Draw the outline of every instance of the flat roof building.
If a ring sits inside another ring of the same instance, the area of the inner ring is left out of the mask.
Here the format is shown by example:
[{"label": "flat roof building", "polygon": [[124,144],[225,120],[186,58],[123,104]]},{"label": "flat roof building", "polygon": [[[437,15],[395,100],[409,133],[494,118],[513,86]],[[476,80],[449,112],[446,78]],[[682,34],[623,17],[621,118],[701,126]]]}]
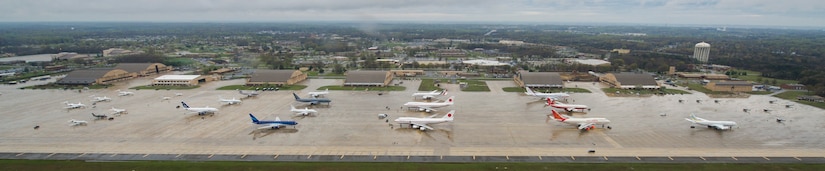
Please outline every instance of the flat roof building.
[{"label": "flat roof building", "polygon": [[343,86],[387,86],[391,82],[393,78],[393,74],[388,71],[348,71],[346,74],[346,78]]},{"label": "flat roof building", "polygon": [[307,79],[307,75],[299,70],[262,70],[258,69],[260,70],[255,70],[251,77],[247,81],[246,86],[271,85],[275,85],[279,86],[288,85],[292,85],[298,83]]},{"label": "flat roof building", "polygon": [[704,87],[712,91],[717,91],[738,92],[748,92],[753,91],[753,85],[751,82],[747,81],[711,81],[713,82],[708,82]]},{"label": "flat roof building", "polygon": [[207,81],[211,81],[215,79],[210,79],[209,77],[200,75],[164,75],[154,79],[152,85],[155,86],[194,86]]}]

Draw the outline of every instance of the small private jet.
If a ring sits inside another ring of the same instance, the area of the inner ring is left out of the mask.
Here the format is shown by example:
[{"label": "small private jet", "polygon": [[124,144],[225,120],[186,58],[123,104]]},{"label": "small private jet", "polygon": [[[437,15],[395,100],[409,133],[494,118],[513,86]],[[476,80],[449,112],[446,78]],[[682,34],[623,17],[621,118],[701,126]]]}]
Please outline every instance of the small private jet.
[{"label": "small private jet", "polygon": [[415,98],[420,97],[423,99],[427,100],[432,99],[439,96],[447,95],[448,93],[446,89],[445,89],[440,92],[438,90],[434,90],[430,92],[422,92],[414,93],[411,95]]},{"label": "small private jet", "polygon": [[566,116],[560,114],[554,110],[550,110],[553,117],[553,119],[559,122],[565,123],[567,124],[576,125],[578,130],[584,131],[588,131],[595,128],[596,125],[600,125],[604,126],[606,124],[611,122],[608,119],[604,118],[577,118]]},{"label": "small private jet", "polygon": [[87,106],[85,105],[80,102],[76,103],[70,103],[67,101],[62,102],[67,105],[67,106],[63,108],[70,109],[84,108]]},{"label": "small private jet", "polygon": [[93,96],[89,96],[93,98],[91,101],[96,103],[97,102],[111,101],[112,99],[106,96],[99,96],[91,95]]},{"label": "small private jet", "polygon": [[108,116],[104,114],[98,114],[100,115],[93,113],[90,114],[96,119],[94,120],[107,119],[108,119]]},{"label": "small private jet", "polygon": [[589,107],[585,105],[575,104],[568,104],[557,102],[551,98],[547,98],[547,101],[545,106],[550,106],[555,108],[562,109],[568,112],[571,112],[575,110],[583,111],[584,110],[589,109]]},{"label": "small private jet", "polygon": [[325,95],[329,94],[329,93],[328,89],[325,89],[325,91],[313,92],[308,92],[308,96],[309,95],[314,98],[316,98],[323,95],[325,96]]},{"label": "small private jet", "polygon": [[454,119],[455,110],[451,110],[451,111],[444,115],[443,117],[439,118],[433,118],[437,115],[431,115],[433,116],[423,118],[415,117],[400,117],[394,120],[394,122],[401,124],[410,124],[412,128],[416,129],[420,129],[422,131],[428,130],[432,130],[435,129],[431,127],[426,124],[434,124],[446,122],[452,122]]},{"label": "small private jet", "polygon": [[543,99],[541,100],[547,99],[562,100],[566,99],[570,97],[570,95],[566,93],[551,93],[535,92],[528,87],[525,86],[526,91],[525,94],[531,96],[539,97]]},{"label": "small private jet", "polygon": [[70,123],[69,126],[76,126],[83,125],[87,125],[88,123],[87,121],[81,120],[72,119],[68,121]]},{"label": "small private jet", "polygon": [[296,114],[296,115],[300,115],[305,116],[317,114],[317,111],[313,109],[308,109],[308,107],[305,107],[305,109],[298,109],[296,108],[292,105],[290,105],[291,109],[290,111]]},{"label": "small private jet", "polygon": [[293,126],[294,129],[295,127],[298,123],[294,121],[283,121],[278,117],[277,116],[275,120],[270,121],[264,120],[258,120],[254,115],[250,113],[249,115],[251,119],[253,124],[260,125],[262,125],[262,127],[258,127],[257,129],[279,129],[288,126]]},{"label": "small private jet", "polygon": [[294,96],[296,101],[305,103],[309,103],[311,105],[317,105],[321,103],[325,103],[329,104],[331,101],[330,99],[322,98],[300,98],[297,94],[293,93]]},{"label": "small private jet", "polygon": [[219,100],[222,102],[227,104],[228,105],[238,104],[242,102],[240,99],[237,99],[233,97],[232,99],[223,99],[223,98],[219,96]]},{"label": "small private jet", "polygon": [[128,113],[126,109],[118,109],[114,107],[113,106],[110,110],[114,112],[111,114],[116,115],[124,114]]},{"label": "small private jet", "polygon": [[[730,121],[713,121],[697,117],[695,114],[691,114],[688,118],[684,118],[688,121],[694,124],[703,125],[708,127],[709,128],[713,128],[719,130],[728,130],[732,128],[732,126],[736,126],[736,122]],[[691,128],[692,128],[696,127],[692,125]]]},{"label": "small private jet", "polygon": [[409,108],[418,108],[419,111],[429,112],[436,111],[434,108],[449,106],[454,104],[454,96],[452,96],[443,102],[408,102],[402,105]]},{"label": "small private jet", "polygon": [[208,106],[204,107],[192,107],[188,106],[185,102],[182,101],[181,103],[184,109],[193,113],[197,113],[198,115],[213,114],[217,113],[218,111],[218,109],[217,108],[213,108]]},{"label": "small private jet", "polygon": [[240,94],[245,95],[247,97],[255,97],[259,95],[259,92],[257,91],[248,91],[238,90]]},{"label": "small private jet", "polygon": [[119,96],[127,96],[134,95],[134,92],[126,91],[122,91],[119,89],[117,90],[115,91],[117,91]]}]

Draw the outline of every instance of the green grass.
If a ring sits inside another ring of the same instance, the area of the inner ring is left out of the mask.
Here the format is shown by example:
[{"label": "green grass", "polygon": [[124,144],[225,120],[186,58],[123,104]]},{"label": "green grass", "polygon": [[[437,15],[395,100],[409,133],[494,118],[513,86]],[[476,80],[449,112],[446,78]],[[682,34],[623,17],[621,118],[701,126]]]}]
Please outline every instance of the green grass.
[{"label": "green grass", "polygon": [[810,95],[814,95],[809,92],[803,91],[786,91],[772,96],[792,101],[799,103],[808,105],[816,107],[821,109],[825,109],[825,103],[816,102],[801,100],[797,100],[798,95],[799,96]]},{"label": "green grass", "polygon": [[745,93],[753,95],[767,95],[772,93],[774,92],[766,91],[753,91],[749,92],[745,92]]},{"label": "green grass", "polygon": [[291,85],[277,86],[273,85],[265,86],[267,85],[261,86],[255,86],[237,85],[230,85],[228,86],[220,87],[215,90],[256,90],[256,88],[274,87],[278,87],[280,91],[281,90],[302,90],[306,88],[308,86],[304,85]]},{"label": "green grass", "polygon": [[447,83],[447,79],[422,79],[419,87],[418,91],[429,91],[438,90],[442,90],[441,88],[436,86],[435,84],[435,80],[439,80],[441,84],[442,83]]},{"label": "green grass", "polygon": [[406,87],[400,86],[387,86],[383,87],[367,86],[345,86],[335,85],[332,85],[328,86],[323,86],[318,88],[317,90],[323,90],[327,89],[332,90],[341,90],[358,91],[362,91],[366,90],[371,91],[403,91],[407,88]]},{"label": "green grass", "polygon": [[463,88],[462,91],[477,92],[489,92],[490,90],[485,81],[475,80],[459,80],[459,82],[463,83],[467,83],[467,87]]},{"label": "green grass", "polygon": [[0,160],[0,170],[61,170],[66,171],[107,170],[148,170],[159,171],[168,170],[179,171],[192,170],[205,171],[244,170],[248,171],[263,170],[306,170],[369,171],[374,170],[378,171],[389,170],[426,170],[430,171],[445,170],[449,171],[478,170],[538,170],[571,171],[585,170],[592,171],[620,171],[643,170],[658,170],[681,171],[704,170],[747,171],[825,170],[825,164],[795,164],[773,163],[745,164],[715,163],[579,163],[521,163],[515,162],[509,163],[427,163],[405,162],[377,162],[371,163],[351,162],[226,162],[155,161],[104,162],[89,162],[78,160]]},{"label": "green grass", "polygon": [[603,88],[602,90],[607,93],[614,93],[617,91],[621,93],[619,94],[635,94],[637,93],[641,95],[646,94],[691,94],[690,92],[682,91],[683,90],[670,89],[650,90],[646,89],[638,90],[632,89],[628,89],[608,88]]},{"label": "green grass", "polygon": [[778,86],[784,84],[795,84],[799,82],[795,80],[788,80],[778,79],[763,77],[761,76],[761,72],[746,70],[734,70],[737,72],[747,72],[747,75],[739,75],[731,76],[732,78],[736,78],[749,81],[757,82],[757,84],[761,84],[766,82],[769,84],[773,82],[773,80],[776,80],[777,85],[776,83],[774,86]]},{"label": "green grass", "polygon": [[[545,92],[545,93],[554,92],[564,92],[583,93],[592,93],[592,92],[586,89],[582,88],[560,88],[562,89],[556,88],[548,88],[540,89],[542,88],[538,89],[534,89],[534,91]],[[501,89],[505,92],[526,92],[526,89],[525,89],[521,87],[505,87]]]},{"label": "green grass", "polygon": [[185,90],[198,88],[201,86],[197,86],[198,85],[194,86],[139,86],[128,88],[131,89],[142,90],[140,89],[148,90],[153,90],[151,89],[158,90]]},{"label": "green grass", "polygon": [[104,84],[100,85],[100,84],[86,86],[84,85],[60,85],[52,83],[48,84],[40,85],[38,85],[23,87],[19,89],[83,89],[88,87],[90,89],[103,89],[107,88],[112,85]]}]

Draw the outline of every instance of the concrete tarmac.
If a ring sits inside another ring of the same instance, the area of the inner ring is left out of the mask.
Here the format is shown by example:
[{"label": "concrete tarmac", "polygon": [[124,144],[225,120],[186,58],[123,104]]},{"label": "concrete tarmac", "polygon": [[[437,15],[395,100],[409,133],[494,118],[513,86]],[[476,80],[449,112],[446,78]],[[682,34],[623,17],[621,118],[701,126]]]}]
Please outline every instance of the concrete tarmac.
[{"label": "concrete tarmac", "polygon": [[[135,96],[118,96],[115,90],[149,84],[151,78],[139,78],[104,89],[83,91],[71,90],[20,90],[15,88],[44,83],[35,81],[19,85],[0,85],[0,117],[3,123],[0,127],[0,151],[12,154],[125,154],[203,156],[215,155],[382,156],[594,156],[688,157],[693,159],[697,157],[825,157],[825,134],[821,134],[824,110],[765,95],[752,95],[747,98],[712,98],[700,93],[643,97],[607,97],[600,89],[603,85],[586,82],[570,82],[566,86],[590,89],[594,93],[574,93],[568,103],[589,105],[593,110],[573,113],[574,117],[604,117],[611,120],[610,129],[603,128],[582,132],[569,125],[548,120],[549,109],[539,98],[501,91],[501,87],[516,87],[512,81],[486,81],[492,92],[461,92],[457,84],[440,84],[449,90],[448,96],[456,96],[455,105],[437,109],[438,118],[449,110],[456,110],[455,122],[430,125],[436,130],[426,131],[404,128],[391,121],[398,117],[426,117],[432,114],[404,109],[400,106],[407,101],[417,101],[410,95],[417,90],[420,81],[402,80],[406,90],[380,93],[376,91],[332,91],[327,97],[334,101],[329,105],[308,106],[319,111],[318,116],[296,117],[289,112],[289,105],[306,106],[294,101],[290,91],[264,91],[259,97],[245,98],[239,105],[222,105],[218,98],[242,97],[237,91],[220,91],[215,89],[222,86],[243,84],[244,80],[209,82],[194,90],[134,90]],[[691,124],[683,119],[692,113],[707,119],[736,121],[739,125],[728,131],[719,131],[702,127],[690,128]],[[299,122],[295,128],[275,130],[256,130],[248,116],[249,112],[266,121],[278,117]],[[311,79],[303,82],[308,88],[294,93],[303,96],[321,86],[343,84],[342,79]],[[189,113],[178,107],[183,100],[193,107],[209,106],[221,109],[217,114],[204,116]],[[128,109],[128,114],[117,116],[112,120],[93,120],[91,113],[109,113],[112,107]],[[66,110],[63,101],[87,103],[87,108]],[[112,102],[91,103],[91,95],[112,97]],[[87,126],[69,126],[69,119],[88,120]],[[389,114],[388,120],[378,118],[379,113]],[[795,104],[786,109],[785,104]],[[784,122],[775,122],[780,117]]]}]

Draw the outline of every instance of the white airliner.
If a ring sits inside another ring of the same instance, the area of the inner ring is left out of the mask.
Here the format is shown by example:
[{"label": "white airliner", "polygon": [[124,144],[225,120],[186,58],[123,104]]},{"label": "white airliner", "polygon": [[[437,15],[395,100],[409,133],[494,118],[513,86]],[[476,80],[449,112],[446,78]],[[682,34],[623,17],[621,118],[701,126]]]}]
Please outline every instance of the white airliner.
[{"label": "white airliner", "polygon": [[726,130],[731,129],[732,126],[736,126],[736,122],[730,121],[712,121],[701,118],[695,116],[695,114],[691,114],[688,118],[684,118],[688,121],[694,123],[692,124],[697,124],[706,126],[709,128],[713,128],[719,130]]},{"label": "white airliner", "polygon": [[289,110],[297,115],[301,115],[306,116],[310,115],[317,114],[317,111],[313,109],[308,109],[308,107],[305,107],[305,109],[297,109],[292,105],[290,105],[291,109],[292,110]]},{"label": "white airliner", "polygon": [[400,117],[394,120],[396,122],[402,124],[410,124],[412,128],[417,129],[419,129],[423,131],[426,130],[431,130],[435,129],[431,127],[426,124],[434,124],[446,122],[451,122],[454,120],[454,116],[455,110],[451,110],[451,111],[444,115],[443,117],[439,118],[435,118],[433,117],[437,115],[431,115],[433,116],[423,118],[413,117]]},{"label": "white airliner", "polygon": [[551,98],[547,98],[547,101],[546,106],[553,106],[551,107],[562,109],[569,112],[576,110],[582,110],[582,111],[589,108],[589,107],[585,105],[573,104],[566,104],[558,102],[557,102]]},{"label": "white airliner", "polygon": [[72,119],[68,121],[70,124],[69,126],[87,125],[88,123],[89,122],[82,120],[78,120]]},{"label": "white airliner", "polygon": [[608,119],[604,118],[575,118],[567,116],[561,115],[557,112],[555,110],[551,110],[552,116],[553,114],[553,119],[559,122],[560,122],[573,125],[577,125],[577,129],[584,131],[587,131],[595,128],[595,125],[603,125],[611,122]]},{"label": "white airliner", "polygon": [[431,112],[436,110],[432,109],[435,108],[449,106],[454,104],[454,96],[452,96],[443,102],[408,102],[402,105],[408,107],[415,107],[419,109],[419,111]]},{"label": "white airliner", "polygon": [[70,103],[67,101],[62,102],[67,105],[66,109],[74,109],[79,108],[86,107],[85,105],[79,102],[77,103]]},{"label": "white airliner", "polygon": [[119,89],[117,90],[115,91],[117,91],[119,96],[125,96],[134,95],[134,92],[126,91],[122,91]]},{"label": "white airliner", "polygon": [[196,112],[198,115],[213,114],[217,112],[218,112],[218,110],[217,108],[213,108],[208,106],[204,107],[195,108],[188,106],[185,102],[181,102],[181,103],[185,110]]},{"label": "white airliner", "polygon": [[434,90],[431,92],[421,92],[412,94],[413,97],[420,97],[424,99],[430,99],[434,98],[438,96],[445,95],[447,94],[447,90],[446,89],[439,92],[437,91],[439,90]]},{"label": "white airliner", "polygon": [[546,99],[551,98],[555,100],[562,100],[567,98],[571,96],[570,95],[566,93],[551,93],[535,92],[528,87],[525,86],[526,91],[525,94],[527,95],[539,97],[543,99]]},{"label": "white airliner", "polygon": [[127,109],[118,109],[114,107],[113,106],[110,110],[114,111],[113,112],[112,114],[116,115],[128,113],[126,110]]},{"label": "white airliner", "polygon": [[91,101],[94,102],[98,102],[109,101],[113,100],[111,98],[104,96],[99,96],[91,95],[93,96],[89,96],[93,98]]},{"label": "white airliner", "polygon": [[259,95],[259,92],[257,91],[247,91],[239,90],[239,93],[243,95],[246,95],[248,97],[253,97]]},{"label": "white airliner", "polygon": [[313,92],[308,92],[308,94],[314,98],[316,98],[322,95],[326,95],[330,93],[329,92],[327,88],[325,91]]},{"label": "white airliner", "polygon": [[219,96],[220,101],[229,104],[227,105],[238,104],[242,102],[242,101],[233,97],[232,99],[223,99],[223,98]]}]

